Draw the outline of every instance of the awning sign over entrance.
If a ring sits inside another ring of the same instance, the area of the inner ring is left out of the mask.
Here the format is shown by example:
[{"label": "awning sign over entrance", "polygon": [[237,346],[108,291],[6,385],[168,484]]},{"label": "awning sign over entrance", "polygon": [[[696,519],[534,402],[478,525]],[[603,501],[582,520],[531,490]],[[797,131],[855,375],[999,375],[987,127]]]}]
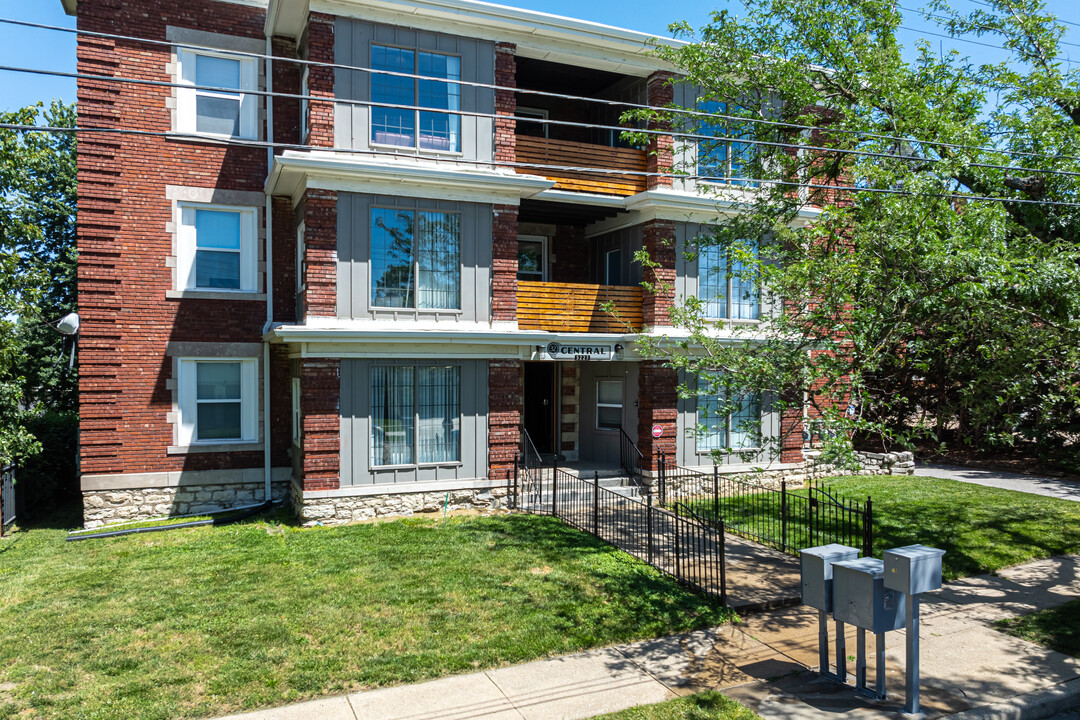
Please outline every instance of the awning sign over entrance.
[{"label": "awning sign over entrance", "polygon": [[614,359],[615,349],[613,345],[575,344],[564,344],[556,342],[550,342],[544,348],[547,359],[554,360],[599,361],[609,361]]}]

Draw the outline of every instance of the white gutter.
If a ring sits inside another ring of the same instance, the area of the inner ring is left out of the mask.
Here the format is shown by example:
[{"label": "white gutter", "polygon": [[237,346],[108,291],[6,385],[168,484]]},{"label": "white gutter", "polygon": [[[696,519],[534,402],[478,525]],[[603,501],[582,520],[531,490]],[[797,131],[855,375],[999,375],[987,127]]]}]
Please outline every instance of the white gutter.
[{"label": "white gutter", "polygon": [[[271,485],[272,475],[270,424],[270,343],[264,340],[263,351],[263,426],[264,498],[268,503],[273,498]],[[273,323],[273,304],[274,300],[273,287],[272,195],[267,191],[265,201],[265,241],[264,288],[267,301],[267,311],[266,322],[263,329],[264,335]],[[274,158],[273,137],[273,113],[272,47],[272,37],[266,35],[265,82],[267,93],[266,110],[267,168],[268,174],[273,165]]]}]

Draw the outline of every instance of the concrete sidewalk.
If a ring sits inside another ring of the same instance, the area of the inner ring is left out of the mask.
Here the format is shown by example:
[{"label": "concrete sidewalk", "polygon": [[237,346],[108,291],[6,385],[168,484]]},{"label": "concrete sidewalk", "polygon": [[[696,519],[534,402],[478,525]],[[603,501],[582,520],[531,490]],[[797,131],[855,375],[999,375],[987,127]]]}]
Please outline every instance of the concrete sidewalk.
[{"label": "concrete sidewalk", "polygon": [[[887,635],[887,700],[878,702],[857,695],[852,689],[823,680],[813,670],[817,660],[816,611],[796,607],[748,616],[743,623],[417,684],[358,693],[234,716],[229,720],[290,720],[313,717],[322,720],[464,720],[469,717],[501,720],[585,718],[706,689],[719,689],[770,719],[902,718],[904,632]],[[1080,595],[1080,555],[1036,561],[1002,571],[996,576],[980,576],[953,583],[924,598],[921,630],[922,708],[928,718],[1039,718],[1080,705],[1080,661],[1003,634],[989,626],[995,620],[1058,605]],[[854,629],[847,642],[853,653]]]},{"label": "concrete sidewalk", "polygon": [[1076,501],[1080,501],[1080,483],[1062,478],[1044,477],[977,468],[951,465],[923,464],[916,467],[913,475],[934,477],[998,488]]}]

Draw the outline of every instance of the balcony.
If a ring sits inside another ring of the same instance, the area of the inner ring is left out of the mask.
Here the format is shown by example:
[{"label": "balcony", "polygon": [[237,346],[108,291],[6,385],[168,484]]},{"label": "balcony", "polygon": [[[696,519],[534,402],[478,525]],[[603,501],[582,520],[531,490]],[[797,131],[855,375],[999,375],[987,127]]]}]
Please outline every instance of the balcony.
[{"label": "balcony", "polygon": [[[519,329],[557,332],[623,333],[640,331],[643,323],[642,308],[642,291],[641,287],[525,281],[519,281],[517,291],[517,316]],[[601,304],[612,302],[615,316],[601,309]]]},{"label": "balcony", "polygon": [[[630,171],[642,173],[646,171],[646,153],[641,150],[522,135],[517,135],[516,140],[516,162],[565,167],[583,167]],[[570,191],[625,196],[633,195],[647,189],[646,176],[642,175],[555,170],[546,168],[517,167],[517,173],[540,175],[556,181],[555,188]]]}]

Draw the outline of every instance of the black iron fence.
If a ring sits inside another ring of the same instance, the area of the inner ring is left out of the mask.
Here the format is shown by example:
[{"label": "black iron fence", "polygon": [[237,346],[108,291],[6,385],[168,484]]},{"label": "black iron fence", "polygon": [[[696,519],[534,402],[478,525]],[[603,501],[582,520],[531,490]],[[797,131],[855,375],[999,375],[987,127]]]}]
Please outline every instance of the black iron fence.
[{"label": "black iron fence", "polygon": [[620,460],[621,466],[628,476],[633,479],[640,478],[643,459],[642,454],[634,442],[625,431],[620,426]]},{"label": "black iron fence", "polygon": [[658,465],[657,492],[660,505],[681,512],[691,509],[696,517],[723,528],[729,532],[794,555],[801,549],[829,543],[837,543],[860,548],[864,556],[871,556],[873,533],[873,511],[871,497],[862,502],[841,497],[833,488],[808,483],[805,487],[789,489],[784,479],[775,487],[720,473],[715,465],[711,473],[703,473],[674,465],[662,454]]},{"label": "black iron fence", "polygon": [[651,492],[642,499],[630,495],[631,488],[612,489],[603,487],[595,472],[592,478],[583,478],[559,469],[557,465],[530,467],[519,460],[514,473],[516,503],[521,510],[555,516],[572,526],[589,533],[644,561],[673,578],[718,599],[726,605],[727,599],[724,554],[724,524],[705,521],[695,507],[681,506],[668,509],[655,506]]},{"label": "black iron fence", "polygon": [[12,464],[0,469],[0,537],[6,527],[15,521],[16,517],[15,474],[15,468]]}]

